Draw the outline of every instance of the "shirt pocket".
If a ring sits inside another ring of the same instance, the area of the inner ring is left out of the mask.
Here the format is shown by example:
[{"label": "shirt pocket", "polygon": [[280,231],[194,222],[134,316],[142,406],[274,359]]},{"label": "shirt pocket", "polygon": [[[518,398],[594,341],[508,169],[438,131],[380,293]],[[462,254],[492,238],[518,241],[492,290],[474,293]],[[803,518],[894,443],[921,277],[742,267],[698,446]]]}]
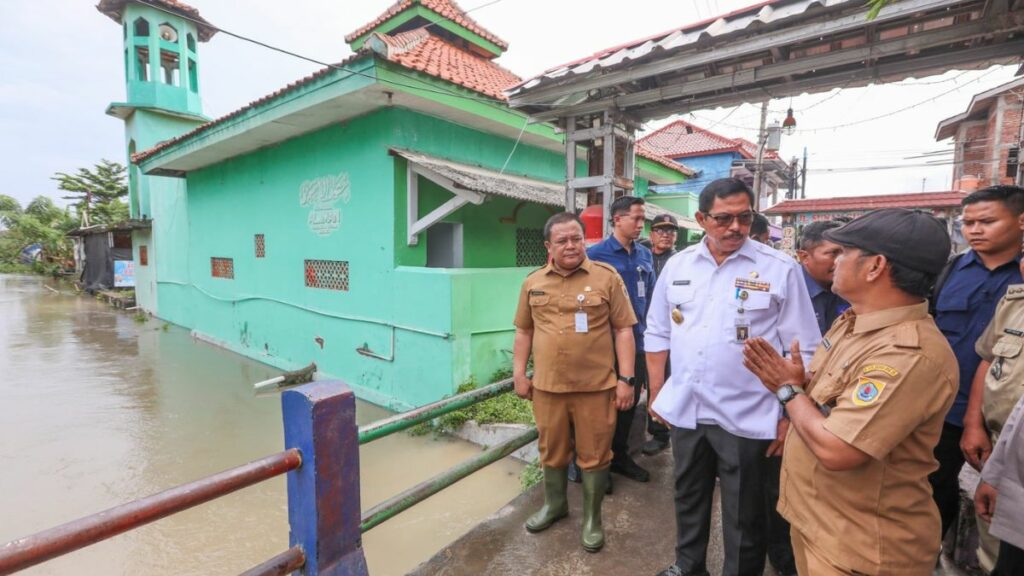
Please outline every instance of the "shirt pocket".
[{"label": "shirt pocket", "polygon": [[541,307],[547,306],[550,302],[551,296],[546,294],[540,295],[529,295],[529,304],[532,308]]},{"label": "shirt pocket", "polygon": [[597,293],[591,293],[586,296],[582,302],[579,302],[575,312],[583,311],[587,314],[588,324],[588,331],[591,331],[598,327],[606,325],[609,321],[610,309],[607,298],[603,294]]},{"label": "shirt pocket", "polygon": [[968,296],[957,294],[940,294],[936,307],[935,321],[942,333],[947,336],[958,336],[966,329],[969,310]]},{"label": "shirt pocket", "polygon": [[685,285],[669,285],[666,295],[668,302],[673,306],[677,306],[684,307],[692,303],[696,297],[696,287],[690,284]]},{"label": "shirt pocket", "polygon": [[994,358],[989,373],[999,381],[1007,379],[1012,375],[1017,367],[1022,349],[1024,346],[1024,338],[1019,336],[1007,335],[1002,335],[997,340],[992,350]]}]

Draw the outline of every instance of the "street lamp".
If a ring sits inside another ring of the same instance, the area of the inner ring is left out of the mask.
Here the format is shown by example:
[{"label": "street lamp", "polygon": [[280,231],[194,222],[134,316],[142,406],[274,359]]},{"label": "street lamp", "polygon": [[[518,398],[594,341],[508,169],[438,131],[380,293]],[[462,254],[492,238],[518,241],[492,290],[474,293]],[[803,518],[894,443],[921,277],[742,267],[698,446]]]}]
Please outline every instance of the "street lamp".
[{"label": "street lamp", "polygon": [[783,133],[787,135],[792,135],[795,131],[797,123],[795,118],[793,115],[793,109],[788,107],[787,115],[782,124]]}]

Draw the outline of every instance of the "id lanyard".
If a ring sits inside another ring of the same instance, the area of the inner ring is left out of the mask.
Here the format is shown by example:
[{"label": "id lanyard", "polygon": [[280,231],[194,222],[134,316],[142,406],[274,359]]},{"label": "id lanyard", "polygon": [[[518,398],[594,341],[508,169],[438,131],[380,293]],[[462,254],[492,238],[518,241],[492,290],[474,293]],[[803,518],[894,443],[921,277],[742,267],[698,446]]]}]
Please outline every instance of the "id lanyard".
[{"label": "id lanyard", "polygon": [[735,336],[734,340],[738,343],[745,342],[750,336],[750,330],[751,324],[749,319],[745,314],[744,304],[749,297],[749,291],[741,289],[737,291],[736,297],[738,301],[737,315],[734,321],[735,332]]},{"label": "id lanyard", "polygon": [[575,315],[575,333],[586,333],[589,331],[588,322],[588,317],[582,306],[585,300],[585,296],[582,294],[577,295],[578,309]]}]

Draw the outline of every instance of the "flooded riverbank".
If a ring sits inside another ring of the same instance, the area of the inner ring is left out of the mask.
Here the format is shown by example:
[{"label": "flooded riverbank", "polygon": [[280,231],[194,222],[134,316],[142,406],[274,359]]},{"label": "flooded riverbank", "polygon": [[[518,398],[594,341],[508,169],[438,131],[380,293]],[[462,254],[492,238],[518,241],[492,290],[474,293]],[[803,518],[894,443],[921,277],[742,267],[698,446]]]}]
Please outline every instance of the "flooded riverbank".
[{"label": "flooded riverbank", "polygon": [[[276,452],[284,447],[278,398],[253,396],[252,383],[277,375],[277,370],[192,339],[186,330],[152,319],[137,323],[132,314],[114,310],[90,298],[50,292],[39,277],[0,275],[0,393],[3,397],[0,442],[0,511],[0,543]],[[286,549],[288,544],[287,506],[283,476],[29,570],[25,574],[234,574]],[[518,494],[520,464],[506,459],[480,472],[368,533],[363,540],[372,576],[402,575]],[[361,448],[362,504],[364,509],[479,452],[480,447],[460,441],[397,434]],[[360,402],[357,415],[361,425],[388,414],[378,407]]]}]

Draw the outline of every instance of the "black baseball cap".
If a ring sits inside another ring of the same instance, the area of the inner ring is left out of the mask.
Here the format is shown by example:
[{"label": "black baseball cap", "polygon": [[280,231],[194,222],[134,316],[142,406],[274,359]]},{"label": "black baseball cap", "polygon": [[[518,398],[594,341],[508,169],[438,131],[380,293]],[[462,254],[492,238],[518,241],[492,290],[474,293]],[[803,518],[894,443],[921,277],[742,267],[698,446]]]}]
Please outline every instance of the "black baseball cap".
[{"label": "black baseball cap", "polygon": [[885,256],[890,260],[908,268],[927,274],[939,274],[946,264],[950,256],[951,244],[946,228],[938,218],[923,211],[899,208],[886,208],[869,212],[837,228],[825,231],[823,235],[825,239],[840,245],[853,247]]},{"label": "black baseball cap", "polygon": [[674,228],[678,228],[678,222],[676,218],[669,214],[661,214],[654,217],[651,225],[652,229],[659,227],[666,227],[670,226]]}]

